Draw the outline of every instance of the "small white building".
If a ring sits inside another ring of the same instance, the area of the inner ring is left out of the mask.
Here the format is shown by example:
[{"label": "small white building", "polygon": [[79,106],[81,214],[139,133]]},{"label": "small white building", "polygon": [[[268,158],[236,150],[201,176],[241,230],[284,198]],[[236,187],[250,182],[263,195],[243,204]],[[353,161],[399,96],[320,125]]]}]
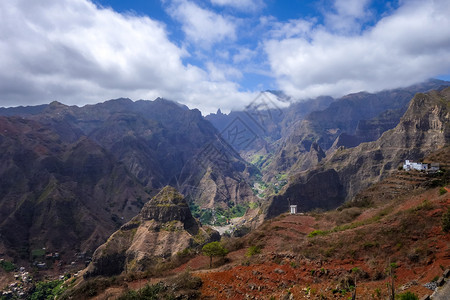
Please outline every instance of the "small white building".
[{"label": "small white building", "polygon": [[290,214],[296,214],[297,212],[297,205],[290,205]]},{"label": "small white building", "polygon": [[427,171],[428,169],[428,164],[420,163],[413,162],[409,160],[405,160],[405,164],[403,165],[403,169],[407,171],[413,170],[422,171]]}]

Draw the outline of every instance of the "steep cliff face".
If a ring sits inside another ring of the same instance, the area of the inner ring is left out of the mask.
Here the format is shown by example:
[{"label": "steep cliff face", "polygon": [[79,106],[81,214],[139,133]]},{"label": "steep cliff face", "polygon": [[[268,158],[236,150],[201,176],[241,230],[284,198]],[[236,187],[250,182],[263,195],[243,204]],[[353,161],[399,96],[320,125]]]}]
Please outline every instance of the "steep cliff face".
[{"label": "steep cliff face", "polygon": [[[253,194],[246,192],[251,189],[247,182],[248,175],[251,170],[243,171],[251,167],[246,162],[222,140],[217,130],[207,121],[203,118],[198,110],[190,110],[185,106],[159,98],[154,101],[139,101],[133,102],[128,99],[118,99],[99,104],[85,106],[80,108],[54,104],[49,106],[43,115],[48,123],[69,124],[73,127],[77,128],[85,135],[103,147],[118,159],[149,190],[157,190],[168,184],[175,186],[191,200],[198,199],[198,192],[190,187],[197,187],[208,170],[209,166],[213,165],[215,175],[212,179],[216,188],[214,192],[212,207],[232,206],[237,198],[249,202],[254,201]],[[237,190],[239,195],[233,195],[233,190]],[[227,182],[226,187],[221,182]],[[240,184],[246,187],[239,188]]]},{"label": "steep cliff face", "polygon": [[116,229],[135,215],[143,205],[140,201],[149,197],[140,183],[127,170],[122,164],[118,164],[114,157],[94,142],[82,136],[78,137],[77,129],[65,128],[63,135],[52,127],[35,121],[14,117],[8,118],[0,117],[0,225],[1,242],[7,250],[6,255],[27,260],[32,250],[45,247],[51,251],[64,251],[69,254],[75,251],[92,251]]},{"label": "steep cliff face", "polygon": [[331,103],[329,107],[323,110],[312,112],[290,129],[287,136],[283,139],[271,163],[267,169],[266,179],[270,179],[277,172],[298,172],[300,167],[297,162],[305,156],[314,142],[318,143],[326,152],[336,144],[342,144],[332,149],[333,151],[340,146],[349,147],[354,147],[363,142],[369,142],[378,139],[382,133],[398,124],[400,118],[407,110],[410,99],[418,92],[424,92],[444,86],[448,86],[449,82],[433,80],[406,88],[384,91],[374,94],[362,92],[345,96]]},{"label": "steep cliff face", "polygon": [[290,179],[290,183],[281,195],[273,196],[270,200],[266,213],[266,218],[271,218],[288,211],[290,205],[297,205],[298,211],[309,211],[316,208],[327,209],[331,209],[335,208],[341,204],[345,195],[345,191],[340,181],[338,174],[335,170],[320,170],[296,175]]},{"label": "steep cliff face", "polygon": [[[287,198],[296,199],[300,209],[304,208],[311,208],[310,203],[314,203],[313,207],[320,207],[327,208],[338,205],[345,200],[349,200],[361,190],[389,175],[394,170],[406,159],[419,160],[431,152],[444,147],[450,143],[450,87],[440,91],[432,91],[425,94],[421,93],[415,95],[411,101],[406,112],[396,127],[384,133],[377,141],[361,144],[354,148],[346,149],[342,147],[337,149],[328,157],[324,159],[316,169],[304,172],[291,177],[290,181],[283,194],[273,198],[268,210],[270,216],[278,212],[287,210]],[[310,189],[302,184],[317,174],[324,174],[325,178],[316,181],[313,191],[324,191],[328,190],[335,191],[337,186],[343,188],[339,192],[328,195],[305,195],[304,189]]]},{"label": "steep cliff face", "polygon": [[439,92],[435,91],[424,94],[420,93],[415,95],[411,101],[407,111],[397,126],[383,134],[381,138],[374,142],[364,143],[355,148],[336,152],[323,166],[327,169],[336,169],[347,193],[346,199],[350,199],[360,190],[384,178],[397,168],[405,159],[420,160],[432,151],[440,149],[450,142],[450,109],[450,87]]},{"label": "steep cliff face", "polygon": [[189,247],[194,247],[220,238],[218,233],[210,229],[203,229],[192,216],[184,197],[173,188],[166,186],[144,206],[139,214],[113,234],[106,243],[101,246],[95,251],[93,260],[86,270],[85,277],[102,275],[109,276],[119,274],[125,271],[140,271]]}]

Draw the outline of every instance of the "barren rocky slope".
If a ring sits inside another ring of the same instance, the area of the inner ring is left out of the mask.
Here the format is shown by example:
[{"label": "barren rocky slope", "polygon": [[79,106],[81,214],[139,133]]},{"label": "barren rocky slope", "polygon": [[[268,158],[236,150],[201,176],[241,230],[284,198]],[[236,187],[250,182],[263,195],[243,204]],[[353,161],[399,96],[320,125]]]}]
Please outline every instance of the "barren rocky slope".
[{"label": "barren rocky slope", "polygon": [[101,246],[95,251],[92,262],[86,270],[85,277],[102,275],[107,276],[117,275],[125,271],[130,272],[143,271],[163,262],[174,255],[190,247],[194,248],[211,241],[220,239],[220,235],[211,229],[203,229],[192,216],[187,203],[182,195],[174,188],[167,186],[161,190],[158,194],[145,204],[140,213],[129,222],[125,224],[109,238],[107,242]]}]

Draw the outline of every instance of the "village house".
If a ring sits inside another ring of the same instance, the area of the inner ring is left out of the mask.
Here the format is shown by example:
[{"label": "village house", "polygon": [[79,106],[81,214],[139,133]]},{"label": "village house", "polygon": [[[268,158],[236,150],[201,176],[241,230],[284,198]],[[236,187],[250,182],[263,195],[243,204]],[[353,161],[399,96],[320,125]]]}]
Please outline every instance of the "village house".
[{"label": "village house", "polygon": [[405,164],[403,165],[403,169],[407,171],[414,170],[420,171],[424,171],[428,170],[428,164],[420,163],[413,162],[409,160],[405,160]]},{"label": "village house", "polygon": [[403,165],[403,170],[409,171],[413,170],[430,172],[433,173],[439,171],[440,166],[439,163],[433,163],[429,164],[423,163],[417,163],[409,160],[405,160],[405,162]]}]

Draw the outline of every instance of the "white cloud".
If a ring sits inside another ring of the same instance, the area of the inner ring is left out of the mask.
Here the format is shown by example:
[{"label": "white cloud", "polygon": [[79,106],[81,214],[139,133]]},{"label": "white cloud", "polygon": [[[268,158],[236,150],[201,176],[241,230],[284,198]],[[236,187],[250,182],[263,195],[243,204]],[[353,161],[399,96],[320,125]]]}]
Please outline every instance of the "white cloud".
[{"label": "white cloud", "polygon": [[370,11],[366,10],[368,5],[371,0],[336,0],[333,5],[336,12],[329,12],[325,14],[325,23],[328,28],[333,30],[337,32],[345,33],[349,33],[360,32],[362,23],[364,23],[371,15]]},{"label": "white cloud", "polygon": [[236,50],[238,50],[238,53],[233,56],[233,63],[236,64],[247,61],[250,61],[258,54],[257,51],[246,48],[240,48]]},{"label": "white cloud", "polygon": [[215,5],[222,6],[229,6],[239,10],[246,11],[255,11],[259,10],[264,7],[265,4],[264,4],[263,0],[211,0],[211,3]]},{"label": "white cloud", "polygon": [[317,20],[309,20],[311,21],[300,19],[295,20],[290,20],[287,22],[280,22],[265,20],[263,21],[269,23],[271,27],[269,34],[272,38],[276,39],[287,38],[299,37],[308,38],[310,35],[313,27]]},{"label": "white cloud", "polygon": [[243,77],[242,72],[237,69],[225,64],[216,64],[212,62],[206,62],[206,67],[208,71],[209,77],[211,81],[224,81],[232,79],[238,79]]},{"label": "white cloud", "polygon": [[186,0],[174,0],[169,7],[168,11],[170,15],[182,24],[182,28],[189,41],[204,47],[210,47],[212,44],[226,40],[235,40],[236,36],[236,27],[234,23],[225,17],[214,12],[200,7],[193,2]]},{"label": "white cloud", "polygon": [[[432,1],[407,1],[391,15],[383,18],[372,27],[358,34],[339,33],[318,25],[311,30],[308,37],[270,39],[264,43],[271,67],[281,88],[291,95],[299,98],[326,95],[338,96],[363,90],[374,91],[408,85],[425,80],[436,75],[448,73],[450,67],[450,2],[443,0]],[[361,16],[365,14],[359,9],[347,13],[356,16]]]},{"label": "white cloud", "polygon": [[241,93],[237,84],[226,80],[227,76],[221,78],[195,66],[183,64],[182,58],[189,54],[183,49],[173,44],[168,38],[164,25],[149,18],[119,14],[109,9],[100,9],[87,0],[41,0],[35,1],[13,0],[0,2],[0,57],[0,106],[29,105],[57,100],[69,104],[78,104],[93,103],[117,97],[129,97],[133,99],[151,99],[162,97],[179,101],[191,107],[198,107],[205,113],[214,111],[219,107],[226,109],[245,106],[254,96],[250,93]]}]

